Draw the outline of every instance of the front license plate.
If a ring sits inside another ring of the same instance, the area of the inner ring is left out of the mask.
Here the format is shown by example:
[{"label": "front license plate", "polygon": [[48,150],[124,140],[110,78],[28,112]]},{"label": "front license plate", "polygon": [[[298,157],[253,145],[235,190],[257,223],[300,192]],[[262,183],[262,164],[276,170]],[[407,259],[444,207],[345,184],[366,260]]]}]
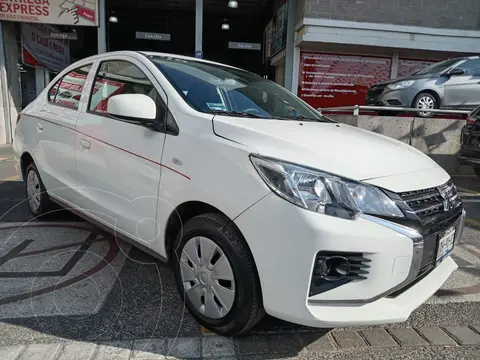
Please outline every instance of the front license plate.
[{"label": "front license plate", "polygon": [[437,253],[436,262],[437,264],[441,262],[445,258],[449,255],[452,250],[454,246],[455,232],[455,228],[453,227],[449,229],[440,237],[439,241]]}]

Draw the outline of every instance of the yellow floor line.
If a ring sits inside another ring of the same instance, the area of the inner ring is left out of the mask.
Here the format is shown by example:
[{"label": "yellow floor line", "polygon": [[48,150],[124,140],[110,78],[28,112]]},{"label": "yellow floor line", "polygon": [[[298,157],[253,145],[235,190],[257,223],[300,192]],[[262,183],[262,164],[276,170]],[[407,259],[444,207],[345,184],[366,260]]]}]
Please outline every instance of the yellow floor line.
[{"label": "yellow floor line", "polygon": [[2,182],[9,181],[16,181],[21,180],[19,175],[14,175],[16,176],[7,177],[9,178],[0,179],[0,181],[4,181]]},{"label": "yellow floor line", "polygon": [[469,218],[465,219],[465,221],[468,225],[469,224],[475,226],[480,227],[480,221]]},{"label": "yellow floor line", "polygon": [[214,334],[213,332],[209,330],[202,326],[201,325],[200,330],[203,336],[204,335],[209,335]]},{"label": "yellow floor line", "polygon": [[474,195],[479,196],[480,196],[480,193],[478,192],[477,192],[467,189],[461,187],[457,187],[457,188],[459,191]]}]

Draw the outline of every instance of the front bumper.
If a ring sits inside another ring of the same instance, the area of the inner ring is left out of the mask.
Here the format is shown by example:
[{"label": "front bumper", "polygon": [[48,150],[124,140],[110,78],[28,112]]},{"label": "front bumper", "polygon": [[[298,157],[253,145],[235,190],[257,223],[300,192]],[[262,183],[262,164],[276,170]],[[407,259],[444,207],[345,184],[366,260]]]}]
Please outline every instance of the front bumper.
[{"label": "front bumper", "polygon": [[365,100],[367,106],[379,106],[400,107],[411,108],[416,92],[408,88],[406,89],[392,91],[384,90],[381,94],[369,95],[367,92],[366,102]]},{"label": "front bumper", "polygon": [[[265,310],[270,315],[299,324],[317,327],[338,327],[389,323],[405,321],[413,311],[435,293],[457,267],[454,261],[449,257],[425,274],[420,280],[416,279],[422,257],[422,238],[413,230],[390,227],[362,216],[352,221],[314,213],[294,206],[272,193],[250,208],[235,220],[251,248],[259,272]],[[309,293],[316,254],[320,251],[357,252],[370,259],[371,265],[366,279],[347,283],[309,297]],[[456,242],[460,240],[463,229],[463,214],[457,220]],[[396,291],[395,296],[386,296]]]}]

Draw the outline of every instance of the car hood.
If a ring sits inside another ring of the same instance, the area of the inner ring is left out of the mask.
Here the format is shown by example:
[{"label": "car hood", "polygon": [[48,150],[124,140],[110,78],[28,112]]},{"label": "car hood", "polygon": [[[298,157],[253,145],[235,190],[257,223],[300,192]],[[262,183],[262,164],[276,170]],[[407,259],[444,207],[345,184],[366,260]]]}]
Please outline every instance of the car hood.
[{"label": "car hood", "polygon": [[365,130],[338,123],[305,122],[282,120],[268,120],[222,116],[215,116],[213,120],[214,133],[217,135],[249,147],[251,151],[263,156],[275,158],[307,166],[356,180],[365,180],[420,171],[437,167],[436,163],[427,156],[414,148],[399,141]]}]

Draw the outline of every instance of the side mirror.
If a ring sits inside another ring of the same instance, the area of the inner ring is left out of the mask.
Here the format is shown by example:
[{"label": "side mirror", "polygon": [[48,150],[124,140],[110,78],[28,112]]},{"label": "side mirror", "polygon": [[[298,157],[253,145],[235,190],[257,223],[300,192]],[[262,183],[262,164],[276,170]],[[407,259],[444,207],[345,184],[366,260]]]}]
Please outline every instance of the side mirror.
[{"label": "side mirror", "polygon": [[123,120],[148,124],[155,122],[156,118],[156,105],[153,99],[143,94],[120,94],[112,97],[108,100],[107,111],[112,116]]},{"label": "side mirror", "polygon": [[464,69],[456,68],[451,70],[448,73],[449,76],[460,76],[465,74],[465,70]]}]

